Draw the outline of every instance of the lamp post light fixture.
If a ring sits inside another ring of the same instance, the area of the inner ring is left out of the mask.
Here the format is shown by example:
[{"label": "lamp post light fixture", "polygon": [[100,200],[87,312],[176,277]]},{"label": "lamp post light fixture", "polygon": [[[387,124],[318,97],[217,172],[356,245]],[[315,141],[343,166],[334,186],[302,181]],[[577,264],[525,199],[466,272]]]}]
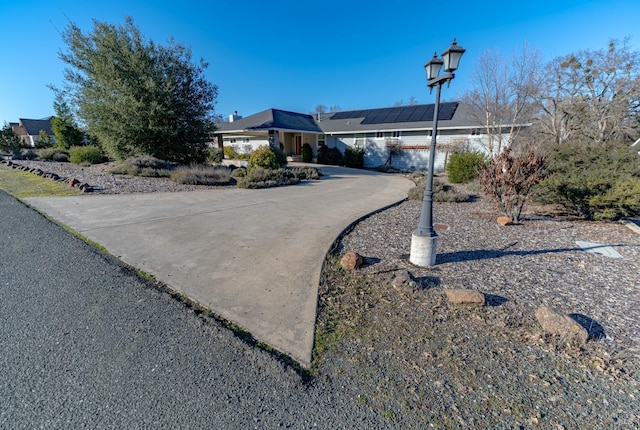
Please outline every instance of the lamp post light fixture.
[{"label": "lamp post light fixture", "polygon": [[[437,235],[433,227],[433,209],[432,205],[433,195],[433,179],[438,121],[438,115],[440,100],[441,88],[444,83],[449,84],[455,76],[453,72],[457,69],[461,58],[464,53],[465,49],[457,45],[455,37],[450,47],[442,53],[440,59],[435,52],[434,57],[424,66],[427,74],[427,85],[431,91],[436,87],[436,95],[429,162],[428,176],[425,188],[418,227],[413,231],[410,255],[410,262],[421,267],[435,266],[436,257]],[[440,70],[444,66],[445,73],[440,76]]]}]

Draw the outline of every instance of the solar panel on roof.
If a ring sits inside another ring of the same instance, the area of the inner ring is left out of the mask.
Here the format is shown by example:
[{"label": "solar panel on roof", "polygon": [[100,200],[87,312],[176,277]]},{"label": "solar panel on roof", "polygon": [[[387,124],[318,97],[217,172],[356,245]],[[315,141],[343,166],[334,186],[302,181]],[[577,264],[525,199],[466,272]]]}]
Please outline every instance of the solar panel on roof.
[{"label": "solar panel on roof", "polygon": [[397,122],[402,113],[402,110],[398,110],[400,111],[396,111],[389,113],[385,119],[385,122]]},{"label": "solar panel on roof", "polygon": [[[398,123],[403,122],[414,122],[433,121],[434,105],[430,105],[421,105],[401,107],[374,109],[340,112],[334,114],[330,119],[341,119],[364,118],[361,123],[366,124]],[[457,102],[440,103],[438,115],[439,120],[451,120],[458,106]]]},{"label": "solar panel on roof", "polygon": [[438,120],[450,120],[452,119],[458,104],[454,102],[448,102],[440,105],[439,111],[438,114]]},{"label": "solar panel on roof", "polygon": [[332,119],[336,120],[349,118],[349,116],[350,112],[338,112],[331,116],[331,120]]},{"label": "solar panel on roof", "polygon": [[419,107],[413,106],[403,109],[397,119],[398,122],[409,122],[411,117],[416,111]]},{"label": "solar panel on roof", "polygon": [[433,110],[429,110],[429,106],[418,106],[414,111],[407,116],[406,122],[410,122],[425,121],[428,116],[429,112],[430,111],[431,113],[431,118],[433,115]]}]

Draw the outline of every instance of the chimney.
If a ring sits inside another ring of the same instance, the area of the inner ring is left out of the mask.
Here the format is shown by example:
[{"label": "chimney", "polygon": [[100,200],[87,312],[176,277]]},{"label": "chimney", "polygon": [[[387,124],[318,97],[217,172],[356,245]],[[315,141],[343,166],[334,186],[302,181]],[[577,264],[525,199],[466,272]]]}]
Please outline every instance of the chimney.
[{"label": "chimney", "polygon": [[229,121],[230,123],[235,121],[236,120],[242,119],[242,116],[239,116],[237,111],[235,111],[234,114],[230,115],[229,116]]}]

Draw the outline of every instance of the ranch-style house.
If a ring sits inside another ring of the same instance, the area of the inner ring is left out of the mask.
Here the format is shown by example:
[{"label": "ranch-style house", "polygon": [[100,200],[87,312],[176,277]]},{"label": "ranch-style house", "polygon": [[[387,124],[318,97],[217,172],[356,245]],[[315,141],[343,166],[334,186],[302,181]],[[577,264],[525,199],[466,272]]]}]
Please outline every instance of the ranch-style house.
[{"label": "ranch-style house", "polygon": [[[367,169],[387,165],[398,169],[425,170],[428,164],[433,126],[434,103],[418,105],[346,111],[311,115],[275,109],[269,109],[243,118],[232,114],[227,122],[219,123],[216,132],[218,147],[233,146],[238,153],[249,152],[262,145],[280,146],[291,160],[301,160],[302,146],[306,143],[311,146],[314,159],[320,146],[336,147],[344,153],[346,147],[364,149],[364,164]],[[443,170],[450,153],[464,149],[487,152],[487,136],[483,133],[484,127],[479,115],[474,115],[472,106],[462,102],[446,102],[440,104],[438,118],[438,130],[435,165],[436,172]],[[504,142],[509,135],[502,135]]]}]

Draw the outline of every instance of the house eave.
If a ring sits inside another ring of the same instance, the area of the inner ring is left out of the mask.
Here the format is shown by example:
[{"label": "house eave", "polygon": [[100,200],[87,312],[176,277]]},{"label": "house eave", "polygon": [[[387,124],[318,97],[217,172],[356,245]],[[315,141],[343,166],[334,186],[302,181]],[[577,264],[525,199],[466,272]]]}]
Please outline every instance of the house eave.
[{"label": "house eave", "polygon": [[267,127],[263,128],[258,127],[258,128],[237,129],[231,130],[218,130],[213,133],[217,135],[223,134],[226,135],[234,133],[250,133],[276,131],[280,132],[295,133],[300,133],[321,135],[326,133],[322,131],[299,130],[295,129],[275,128]]}]

